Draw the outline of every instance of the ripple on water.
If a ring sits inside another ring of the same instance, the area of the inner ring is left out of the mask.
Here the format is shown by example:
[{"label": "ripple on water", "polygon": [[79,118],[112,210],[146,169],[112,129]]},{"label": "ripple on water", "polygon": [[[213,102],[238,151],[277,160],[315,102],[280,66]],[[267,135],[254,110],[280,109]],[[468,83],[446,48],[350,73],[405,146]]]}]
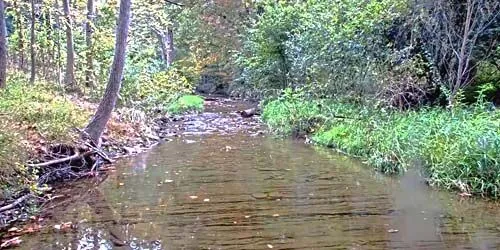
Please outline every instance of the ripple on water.
[{"label": "ripple on water", "polygon": [[[500,210],[497,204],[471,200],[458,200],[451,194],[432,191],[422,182],[415,170],[400,178],[383,177],[354,161],[324,149],[315,149],[298,141],[256,137],[236,133],[231,135],[208,135],[188,137],[163,144],[150,152],[120,162],[116,172],[112,173],[97,188],[86,182],[80,182],[68,192],[66,203],[51,211],[51,215],[43,223],[48,226],[39,233],[23,237],[25,248],[52,249],[119,249],[118,242],[125,241],[128,247],[123,249],[291,249],[461,249],[469,248],[494,249],[500,247]],[[66,230],[54,230],[52,225],[69,221],[79,226]]]}]

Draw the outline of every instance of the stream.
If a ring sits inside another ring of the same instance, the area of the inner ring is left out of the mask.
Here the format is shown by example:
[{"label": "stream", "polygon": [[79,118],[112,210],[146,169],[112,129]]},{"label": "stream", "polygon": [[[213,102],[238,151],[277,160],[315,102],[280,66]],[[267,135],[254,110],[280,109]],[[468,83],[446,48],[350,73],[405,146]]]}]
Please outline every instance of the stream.
[{"label": "stream", "polygon": [[207,110],[203,114],[186,116],[171,122],[178,136],[136,157],[119,161],[115,171],[101,177],[73,183],[59,192],[62,197],[43,208],[44,214],[43,227],[39,232],[23,236],[19,249],[496,249],[500,248],[500,205],[480,199],[462,198],[453,193],[435,191],[427,186],[417,170],[413,170],[400,177],[383,176],[357,161],[323,148],[316,148],[297,140],[276,138],[265,134],[257,118],[242,118],[235,112],[251,104],[223,100],[207,104]]}]

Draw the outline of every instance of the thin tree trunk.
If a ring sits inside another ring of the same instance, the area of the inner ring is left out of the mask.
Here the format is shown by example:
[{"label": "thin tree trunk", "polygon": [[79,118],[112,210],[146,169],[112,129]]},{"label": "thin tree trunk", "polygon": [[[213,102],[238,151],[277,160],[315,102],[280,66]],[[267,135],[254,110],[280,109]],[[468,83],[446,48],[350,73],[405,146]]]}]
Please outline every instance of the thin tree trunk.
[{"label": "thin tree trunk", "polygon": [[67,89],[73,91],[77,90],[74,70],[75,60],[74,46],[73,42],[72,21],[69,0],[63,0],[63,9],[65,17],[66,35],[66,50],[67,54],[66,61],[66,68],[65,77],[64,81]]},{"label": "thin tree trunk", "polygon": [[0,0],[0,88],[5,88],[6,84],[7,60],[7,50],[6,25],[4,11],[4,0]]},{"label": "thin tree trunk", "polygon": [[92,39],[93,29],[93,24],[95,13],[95,11],[94,0],[88,0],[87,5],[87,13],[86,32],[86,44],[87,48],[86,55],[86,64],[87,64],[85,80],[87,88],[88,87],[94,86],[93,81],[94,70],[93,63],[93,43]]},{"label": "thin tree trunk", "polygon": [[61,28],[60,13],[59,0],[55,0],[54,3],[54,7],[56,11],[56,17],[57,37],[56,45],[57,47],[57,54],[55,59],[57,62],[57,82],[60,86],[61,85],[62,75],[61,70],[62,66],[61,59]]},{"label": "thin tree trunk", "polygon": [[153,31],[157,36],[160,43],[162,55],[162,59],[165,64],[166,68],[170,67],[174,60],[175,54],[174,42],[173,37],[173,31],[169,26],[166,33],[157,29],[153,28]]},{"label": "thin tree trunk", "polygon": [[31,19],[30,42],[31,63],[31,68],[30,83],[34,85],[36,74],[36,65],[35,58],[36,60],[35,44],[36,40],[35,33],[35,25],[36,21],[35,8],[35,0],[31,0]]},{"label": "thin tree trunk", "polygon": [[167,30],[166,39],[166,43],[167,53],[166,55],[167,67],[171,66],[174,60],[175,54],[174,42],[173,35],[173,31],[171,27],[168,27]]},{"label": "thin tree trunk", "polygon": [[17,61],[18,65],[18,69],[25,71],[25,55],[24,46],[25,42],[24,39],[24,35],[22,19],[23,17],[21,13],[21,6],[18,5],[18,0],[13,1],[13,6],[16,13],[16,28],[18,36],[18,46],[17,44],[18,56]]},{"label": "thin tree trunk", "polygon": [[456,78],[454,85],[451,90],[450,103],[451,106],[454,105],[455,97],[459,90],[462,86],[463,76],[467,69],[466,66],[469,59],[466,55],[467,46],[469,42],[469,36],[470,28],[472,20],[473,4],[471,0],[467,0],[467,11],[464,30],[461,43],[460,53],[458,56],[458,66]]},{"label": "thin tree trunk", "polygon": [[120,10],[117,24],[116,35],[115,50],[113,63],[111,69],[107,86],[105,93],[101,101],[95,114],[85,129],[85,131],[92,141],[98,146],[100,146],[100,138],[116,104],[121,86],[121,81],[125,64],[127,39],[130,21],[131,4],[131,0],[120,0]]}]

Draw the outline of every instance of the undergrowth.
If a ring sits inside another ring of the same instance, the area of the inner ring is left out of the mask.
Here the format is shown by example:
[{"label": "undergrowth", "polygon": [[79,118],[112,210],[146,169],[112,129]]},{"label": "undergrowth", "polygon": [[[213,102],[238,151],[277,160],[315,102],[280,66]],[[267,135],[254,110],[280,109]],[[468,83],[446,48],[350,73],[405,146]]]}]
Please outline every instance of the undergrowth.
[{"label": "undergrowth", "polygon": [[66,98],[62,97],[55,86],[43,83],[38,83],[30,86],[22,75],[12,75],[7,82],[7,88],[0,91],[0,175],[0,186],[2,190],[0,197],[9,195],[10,190],[14,190],[24,186],[29,181],[25,179],[23,166],[33,148],[47,142],[67,142],[76,134],[71,132],[71,128],[81,128],[87,122],[90,115],[87,111],[79,107]]},{"label": "undergrowth", "polygon": [[389,174],[401,173],[418,162],[423,163],[430,184],[441,188],[458,190],[467,193],[500,197],[500,112],[484,105],[478,105],[471,107],[458,107],[452,110],[440,108],[429,108],[403,112],[379,108],[361,107],[356,105],[326,100],[303,101],[297,96],[289,95],[269,102],[264,106],[263,118],[274,132],[287,135],[299,132],[312,134],[312,140],[318,144],[335,148],[347,154],[363,158],[371,166],[382,172]]}]

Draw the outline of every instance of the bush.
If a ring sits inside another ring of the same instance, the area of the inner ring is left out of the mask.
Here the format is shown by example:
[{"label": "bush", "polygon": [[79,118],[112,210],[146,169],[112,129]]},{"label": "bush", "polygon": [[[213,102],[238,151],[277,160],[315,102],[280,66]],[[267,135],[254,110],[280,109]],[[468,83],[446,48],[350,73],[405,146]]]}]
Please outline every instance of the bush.
[{"label": "bush", "polygon": [[29,125],[37,132],[49,140],[67,138],[70,129],[84,126],[90,116],[87,111],[77,106],[69,100],[56,93],[55,87],[42,83],[37,83],[34,85],[30,85],[24,82],[23,78],[11,79],[8,81],[6,90],[0,90],[0,112],[5,115],[9,116],[13,121],[19,122],[24,125]]},{"label": "bush", "polygon": [[67,143],[77,135],[71,132],[71,129],[83,127],[90,117],[90,113],[57,93],[56,86],[43,83],[32,85],[27,84],[27,80],[20,75],[11,74],[7,82],[7,88],[0,90],[0,185],[1,191],[0,198],[13,196],[12,191],[18,191],[27,187],[37,177],[28,174],[24,166],[29,157],[28,152],[33,152],[35,148],[42,146],[47,142],[60,142]]},{"label": "bush", "polygon": [[202,111],[204,107],[204,102],[203,98],[200,97],[195,95],[184,95],[179,98],[167,107],[167,112],[171,114],[177,114],[192,111]]},{"label": "bush", "polygon": [[135,74],[140,75],[138,79],[132,77],[124,83],[124,87],[121,93],[121,100],[123,104],[139,108],[147,111],[158,110],[165,110],[169,105],[180,97],[180,96],[192,93],[194,87],[181,72],[173,68],[167,71],[163,71],[150,75],[146,73],[137,73]]}]

